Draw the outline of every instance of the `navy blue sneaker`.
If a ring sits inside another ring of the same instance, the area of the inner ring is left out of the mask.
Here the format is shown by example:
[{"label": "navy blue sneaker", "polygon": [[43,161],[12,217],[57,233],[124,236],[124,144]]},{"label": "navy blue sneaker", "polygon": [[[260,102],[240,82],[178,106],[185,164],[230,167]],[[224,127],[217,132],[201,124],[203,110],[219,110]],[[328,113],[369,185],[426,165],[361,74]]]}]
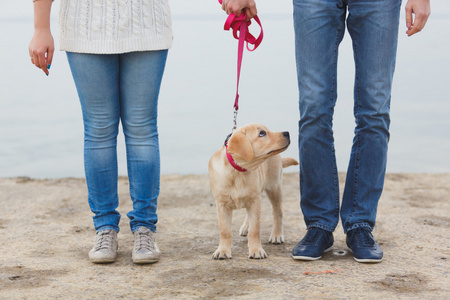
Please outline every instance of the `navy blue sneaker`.
[{"label": "navy blue sneaker", "polygon": [[316,227],[311,227],[307,232],[305,236],[294,248],[292,252],[293,258],[297,260],[317,260],[321,258],[323,253],[330,251],[332,247],[334,240],[332,232],[326,231],[320,228]]},{"label": "navy blue sneaker", "polygon": [[346,241],[347,245],[354,256],[354,258],[357,262],[368,263],[373,263],[382,262],[383,252],[380,247],[375,241],[371,232],[369,228],[363,227],[359,227],[355,229],[347,232],[347,236]]}]

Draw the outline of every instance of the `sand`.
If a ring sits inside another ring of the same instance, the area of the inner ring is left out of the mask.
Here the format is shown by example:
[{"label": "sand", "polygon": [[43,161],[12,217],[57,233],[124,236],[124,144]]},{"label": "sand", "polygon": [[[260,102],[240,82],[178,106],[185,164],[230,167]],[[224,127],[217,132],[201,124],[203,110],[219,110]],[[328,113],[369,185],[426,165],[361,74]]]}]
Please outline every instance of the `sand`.
[{"label": "sand", "polygon": [[[341,225],[336,229],[334,250],[324,255],[321,260],[313,262],[293,261],[290,251],[306,231],[299,205],[298,174],[290,173],[284,175],[285,213],[285,244],[272,245],[267,242],[271,227],[271,208],[267,199],[263,198],[262,221],[263,246],[270,257],[263,260],[247,259],[247,238],[237,235],[244,216],[244,210],[235,211],[233,226],[233,259],[218,261],[211,258],[219,239],[215,203],[210,191],[206,175],[192,176],[167,175],[162,177],[157,240],[163,254],[160,262],[152,265],[134,265],[131,260],[132,237],[126,216],[131,207],[126,178],[119,178],[120,211],[123,215],[119,236],[119,256],[114,264],[96,265],[89,262],[87,255],[95,239],[91,215],[86,198],[86,187],[83,179],[70,178],[50,180],[34,180],[27,177],[0,179],[0,299],[172,299],[219,299],[223,298],[246,299],[450,299],[450,229],[450,174],[388,174],[378,213],[377,224],[374,234],[385,253],[383,262],[378,264],[359,264],[346,249]],[[304,273],[308,271],[313,272],[335,271],[332,273]]]}]

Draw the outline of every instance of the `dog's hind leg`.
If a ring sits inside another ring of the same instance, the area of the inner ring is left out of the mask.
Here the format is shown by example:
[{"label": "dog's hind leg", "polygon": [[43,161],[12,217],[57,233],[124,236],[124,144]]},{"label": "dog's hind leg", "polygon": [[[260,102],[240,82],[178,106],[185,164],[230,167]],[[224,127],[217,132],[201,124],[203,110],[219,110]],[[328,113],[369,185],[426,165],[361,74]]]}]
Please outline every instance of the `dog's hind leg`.
[{"label": "dog's hind leg", "polygon": [[273,208],[273,227],[272,232],[269,239],[269,242],[275,244],[279,244],[284,242],[283,223],[283,209],[282,205],[283,199],[281,185],[276,185],[268,188],[266,192],[269,198]]},{"label": "dog's hind leg", "polygon": [[218,249],[214,252],[213,257],[215,259],[224,259],[228,258],[231,259],[232,234],[231,230],[232,224],[232,214],[233,210],[222,205],[218,204],[217,206],[219,222],[220,240]]},{"label": "dog's hind leg", "polygon": [[248,217],[248,213],[247,212],[245,218],[244,222],[240,228],[239,234],[241,235],[239,236],[246,236],[248,235],[249,225]]}]

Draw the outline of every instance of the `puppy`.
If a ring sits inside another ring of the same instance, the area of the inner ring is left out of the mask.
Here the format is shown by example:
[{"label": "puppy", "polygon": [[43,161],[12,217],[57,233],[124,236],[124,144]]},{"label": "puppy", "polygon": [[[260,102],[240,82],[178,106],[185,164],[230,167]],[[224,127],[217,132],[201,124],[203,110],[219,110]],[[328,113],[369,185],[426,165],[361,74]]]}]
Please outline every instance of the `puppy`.
[{"label": "puppy", "polygon": [[229,137],[222,149],[213,154],[209,162],[209,178],[211,190],[216,201],[219,221],[220,239],[219,247],[213,254],[213,259],[220,259],[231,258],[232,232],[231,234],[232,214],[233,210],[245,208],[247,213],[245,220],[240,229],[240,236],[248,236],[249,258],[262,259],[268,256],[262,247],[260,237],[261,196],[263,191],[267,193],[273,208],[273,227],[269,242],[275,244],[284,243],[282,220],[283,215],[282,208],[282,168],[299,164],[294,158],[282,158],[279,154],[287,149],[290,143],[289,132],[270,132],[265,126],[258,124],[250,124],[240,128]]}]

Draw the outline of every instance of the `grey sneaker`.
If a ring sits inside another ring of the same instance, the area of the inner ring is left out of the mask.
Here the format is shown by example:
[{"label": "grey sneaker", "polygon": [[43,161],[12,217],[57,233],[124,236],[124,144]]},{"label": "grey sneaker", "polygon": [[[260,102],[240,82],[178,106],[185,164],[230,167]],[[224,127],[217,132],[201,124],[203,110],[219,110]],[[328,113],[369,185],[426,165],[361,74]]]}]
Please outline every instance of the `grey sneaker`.
[{"label": "grey sneaker", "polygon": [[155,234],[149,229],[145,227],[139,227],[139,229],[134,232],[134,246],[132,254],[132,259],[134,263],[139,264],[143,264],[154,263],[160,260],[160,251],[155,240]]},{"label": "grey sneaker", "polygon": [[97,233],[95,245],[89,253],[89,258],[91,262],[96,263],[109,263],[114,262],[117,256],[118,245],[117,238],[117,232],[113,230],[102,230]]}]

